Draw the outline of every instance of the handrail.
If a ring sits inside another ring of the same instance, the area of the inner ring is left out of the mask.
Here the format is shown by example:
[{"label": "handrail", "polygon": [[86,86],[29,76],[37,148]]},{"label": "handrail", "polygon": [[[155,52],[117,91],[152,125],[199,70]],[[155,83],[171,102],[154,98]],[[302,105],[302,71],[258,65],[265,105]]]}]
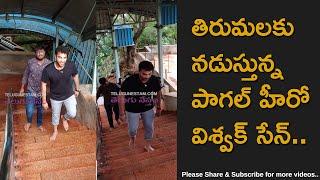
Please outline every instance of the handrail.
[{"label": "handrail", "polygon": [[[96,108],[97,112],[97,131],[96,129],[97,143],[96,149],[97,163],[97,167],[99,171],[99,168],[103,166],[107,163],[106,160],[107,160],[105,154],[102,153],[102,147],[103,139],[102,141],[103,136],[102,129],[103,131],[102,125],[100,113],[99,107],[97,104]],[[98,170],[97,173],[98,178],[100,176],[99,172]]]},{"label": "handrail", "polygon": [[4,147],[3,152],[1,158],[1,163],[0,180],[3,180],[14,179],[14,152],[14,144],[13,146],[14,140],[13,120],[13,117],[12,101],[11,97],[12,93],[12,88],[8,97],[7,107],[6,118],[5,130],[4,137]]}]

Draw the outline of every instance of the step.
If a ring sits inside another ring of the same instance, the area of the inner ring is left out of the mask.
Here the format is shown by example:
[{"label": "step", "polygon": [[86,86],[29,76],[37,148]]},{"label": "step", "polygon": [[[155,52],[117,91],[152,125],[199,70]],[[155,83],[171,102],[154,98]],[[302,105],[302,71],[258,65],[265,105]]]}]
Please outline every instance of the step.
[{"label": "step", "polygon": [[160,164],[154,167],[148,169],[141,172],[136,172],[135,175],[136,179],[159,179],[172,180],[176,180],[177,178],[177,164],[176,160],[172,160]]},{"label": "step", "polygon": [[[51,135],[51,134],[53,131],[53,129],[49,129],[44,127],[45,128],[45,132],[41,132],[38,128],[34,127],[31,127],[28,132],[25,132],[24,128],[19,128],[19,129],[15,127],[14,129],[15,135],[16,140],[22,140],[27,141],[25,140],[29,138],[34,139],[32,141],[36,140],[33,138],[38,137],[47,135]],[[58,132],[61,134],[63,133],[67,133],[77,131],[83,131],[88,130],[88,128],[84,126],[80,126],[82,127],[75,127],[69,128],[68,132],[64,132],[66,131],[61,127],[62,128],[58,128]]]},{"label": "step", "polygon": [[123,176],[131,174],[133,174],[136,172],[140,172],[147,169],[167,161],[176,160],[176,153],[174,152],[170,152],[172,153],[163,154],[155,157],[151,159],[145,159],[141,161],[137,162],[132,162],[131,164],[127,164],[123,166],[117,167],[116,168],[111,166],[111,168],[106,167],[105,169],[101,169],[101,173],[103,173],[107,180],[108,179],[117,178]]},{"label": "step", "polygon": [[[114,145],[108,144],[103,144],[101,145],[106,148],[103,149],[105,149],[109,152],[112,153],[120,151],[120,152],[123,151],[128,148],[129,140],[127,140],[120,144],[120,143]],[[154,138],[152,142],[153,145],[162,144],[169,144],[177,141],[176,139],[176,135],[169,135],[171,136],[167,136],[156,138]],[[136,145],[137,147],[146,145],[145,144],[145,142],[143,138],[137,138]]]},{"label": "step", "polygon": [[73,179],[82,180],[95,180],[96,178],[96,166],[94,165],[95,166],[90,166],[75,168],[68,169],[64,170],[48,172],[41,173],[41,175],[42,179],[47,180],[61,180],[59,179],[68,180],[75,180]]},{"label": "step", "polygon": [[[144,148],[144,144],[140,144],[142,145],[137,145],[134,151],[131,151],[128,146],[119,148],[117,149],[108,150],[106,147],[106,152],[104,150],[103,153],[106,153],[108,158],[110,160],[119,158],[131,155],[135,153],[141,153],[145,152]],[[156,150],[161,149],[167,149],[167,147],[174,145],[176,146],[176,139],[172,139],[165,143],[163,143],[158,141],[153,143],[152,144],[152,145]]]},{"label": "step", "polygon": [[0,131],[0,141],[3,142],[4,140],[4,131]]},{"label": "step", "polygon": [[164,154],[173,153],[171,152],[176,153],[176,145],[172,145],[165,148],[156,149],[156,150],[152,152],[148,152],[144,151],[141,153],[134,154],[131,156],[124,157],[117,159],[115,159],[108,161],[112,168],[115,168],[120,167],[126,164],[132,164],[132,160],[134,162],[139,162],[146,159],[150,159],[155,158]]},{"label": "step", "polygon": [[41,180],[41,174],[39,173],[26,175],[22,174],[24,172],[18,171],[16,172],[16,176],[15,176],[17,180]]},{"label": "step", "polygon": [[[26,121],[19,122],[15,121],[14,123],[14,127],[19,130],[24,130],[24,127],[26,123]],[[53,126],[51,122],[45,122],[47,121],[43,122],[42,126],[46,129],[51,129],[52,131],[53,127]],[[36,129],[37,129],[37,127],[36,120],[33,120],[29,130]],[[79,124],[69,123],[69,127],[73,128],[74,127],[80,127],[84,125]],[[58,126],[58,129],[63,129],[63,126],[61,122]]]},{"label": "step", "polygon": [[[126,128],[123,132],[119,132],[119,134],[118,135],[114,135],[104,134],[104,136],[102,136],[102,139],[109,143],[109,142],[112,143],[119,141],[119,139],[127,139],[129,138],[128,134],[128,130]],[[163,133],[174,131],[175,133],[177,129],[177,125],[178,124],[174,123],[170,125],[165,127],[159,127],[154,129],[154,136],[156,136],[158,134],[165,134]],[[144,134],[144,129],[138,129],[138,134]]]},{"label": "step", "polygon": [[[155,127],[157,127],[168,122],[178,122],[176,121],[177,117],[175,116],[171,116],[167,118],[160,118],[162,119],[156,118],[154,123]],[[113,131],[108,133],[112,134],[116,134],[120,131],[122,131],[119,129],[126,128],[127,128],[127,123],[122,124],[120,127],[117,128],[112,130]],[[143,127],[143,125],[142,120],[139,120],[139,128]]]},{"label": "step", "polygon": [[95,153],[89,153],[91,154],[86,154],[71,156],[65,157],[46,160],[36,161],[31,162],[23,164],[22,169],[23,174],[29,175],[31,174],[44,172],[53,171],[63,170],[73,168],[87,166],[95,166],[96,162],[96,157]]},{"label": "step", "polygon": [[[128,129],[126,126],[125,128],[117,129],[117,133],[113,133],[114,130],[111,132],[107,130],[102,132],[102,137],[106,139],[110,139],[110,140],[115,138],[118,137],[124,136],[128,136]],[[170,122],[166,123],[161,126],[161,124],[157,125],[154,126],[154,128],[155,132],[163,129],[172,130],[176,130],[177,128],[177,123],[175,122]],[[144,132],[144,127],[139,125],[138,132]]]},{"label": "step", "polygon": [[[58,131],[58,134],[56,139],[55,142],[68,141],[72,141],[72,138],[82,136],[84,135],[95,134],[95,132],[91,130],[82,130],[80,131],[69,131],[71,132]],[[52,134],[46,133],[45,135],[37,136],[33,136],[22,138],[24,137],[19,136],[19,135],[14,138],[16,138],[15,141],[17,144],[24,143],[26,144],[33,143],[45,142],[50,141],[49,139],[51,135]]]},{"label": "step", "polygon": [[[133,153],[129,155],[125,156],[119,156],[116,158],[111,158],[107,160],[107,164],[108,164],[113,168],[117,168],[122,166],[131,164],[134,162],[139,162],[144,160],[145,159],[151,159],[155,158],[164,154],[172,153],[176,153],[176,149],[177,149],[175,144],[173,144],[165,148],[158,148],[152,152],[143,151],[138,153]],[[143,149],[143,147],[142,147],[138,149]],[[135,152],[137,152],[136,150]]]},{"label": "step", "polygon": [[90,153],[94,153],[96,150],[95,143],[89,142],[91,143],[81,144],[77,144],[68,146],[60,147],[54,147],[49,149],[43,150],[39,150],[33,151],[35,150],[28,151],[24,151],[21,153],[16,153],[16,158],[17,158],[23,161],[23,163],[48,159],[52,159],[62,157],[77,155]]},{"label": "step", "polygon": [[[129,137],[127,135],[127,138],[123,139],[119,139],[118,142],[116,142],[112,143],[107,141],[108,140],[103,139],[103,143],[106,143],[109,149],[117,148],[118,147],[127,146],[129,141]],[[167,131],[163,132],[159,131],[155,134],[153,141],[162,140],[164,136],[174,138],[176,137],[176,131]],[[136,144],[143,143],[144,143],[144,136],[143,132],[138,132],[136,139]]]},{"label": "step", "polygon": [[59,139],[53,142],[48,140],[49,141],[41,142],[36,142],[28,144],[27,145],[22,143],[20,144],[15,144],[16,150],[17,152],[21,151],[30,151],[42,149],[42,150],[60,147],[63,147],[76,144],[79,144],[91,142],[96,142],[96,137],[95,133],[91,133],[91,134],[84,135],[80,137],[68,137],[69,141],[65,140],[66,141],[59,141]]}]

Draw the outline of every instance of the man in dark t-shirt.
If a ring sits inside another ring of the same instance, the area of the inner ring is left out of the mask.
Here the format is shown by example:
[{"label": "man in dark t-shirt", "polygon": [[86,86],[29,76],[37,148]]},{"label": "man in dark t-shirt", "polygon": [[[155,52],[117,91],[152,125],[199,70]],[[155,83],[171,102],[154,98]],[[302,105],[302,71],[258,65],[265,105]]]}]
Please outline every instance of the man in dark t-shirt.
[{"label": "man in dark t-shirt", "polygon": [[[48,104],[46,98],[46,85],[50,82],[50,99],[52,110],[52,123],[54,127],[54,131],[50,139],[52,141],[56,139],[58,133],[57,128],[59,123],[60,115],[62,104],[64,104],[66,109],[66,113],[61,116],[63,122],[64,130],[68,131],[69,126],[67,121],[72,118],[76,117],[76,106],[77,102],[75,97],[79,95],[79,82],[78,73],[76,68],[73,62],[67,61],[68,57],[68,51],[67,47],[60,46],[56,50],[55,55],[56,61],[50,64],[43,70],[41,79],[42,81],[41,85],[42,87],[41,91],[42,93],[42,105],[44,109],[48,109]],[[75,90],[73,90],[72,84],[73,80],[75,85]]]},{"label": "man in dark t-shirt", "polygon": [[104,77],[99,79],[99,83],[101,84],[98,89],[97,92],[96,97],[97,101],[101,94],[104,98],[104,104],[107,115],[110,128],[115,128],[113,123],[113,119],[112,115],[114,111],[116,121],[119,125],[121,124],[119,120],[119,109],[117,95],[119,93],[120,89],[117,85],[111,82],[108,82]]},{"label": "man in dark t-shirt", "polygon": [[124,119],[124,111],[126,111],[126,115],[128,123],[128,131],[130,139],[129,146],[134,148],[137,131],[139,123],[140,115],[143,121],[144,129],[145,130],[144,135],[146,141],[145,150],[148,151],[152,151],[155,149],[151,146],[151,142],[153,138],[154,128],[154,106],[156,103],[156,114],[160,116],[161,110],[161,86],[159,78],[152,75],[154,68],[151,62],[147,61],[142,61],[139,65],[139,74],[135,74],[129,77],[125,80],[121,86],[120,98],[119,102],[120,110],[120,119]]}]

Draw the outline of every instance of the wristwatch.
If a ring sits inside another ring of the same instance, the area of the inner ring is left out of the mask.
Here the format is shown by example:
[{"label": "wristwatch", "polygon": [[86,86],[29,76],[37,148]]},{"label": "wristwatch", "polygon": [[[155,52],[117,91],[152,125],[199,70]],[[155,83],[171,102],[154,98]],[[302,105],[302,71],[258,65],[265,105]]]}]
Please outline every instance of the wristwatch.
[{"label": "wristwatch", "polygon": [[79,89],[75,89],[75,91],[80,92],[80,90]]}]

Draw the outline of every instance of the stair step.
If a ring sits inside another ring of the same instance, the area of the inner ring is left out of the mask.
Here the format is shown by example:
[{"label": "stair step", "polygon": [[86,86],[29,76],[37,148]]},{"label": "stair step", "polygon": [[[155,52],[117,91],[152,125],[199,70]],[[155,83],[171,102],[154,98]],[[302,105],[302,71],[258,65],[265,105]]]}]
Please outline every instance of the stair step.
[{"label": "stair step", "polygon": [[[121,147],[128,146],[129,139],[128,137],[124,139],[119,139],[118,142],[110,143],[107,140],[103,139],[103,141],[108,145],[106,146],[110,149]],[[176,132],[174,131],[170,131],[172,132],[167,131],[167,132],[160,133],[162,132],[157,132],[155,136],[154,141],[161,140],[163,141],[164,140],[164,136],[171,137],[171,138],[176,137]],[[144,143],[144,137],[143,133],[139,133],[138,131],[138,134],[136,138],[136,144],[139,144]]]},{"label": "stair step", "polygon": [[40,173],[25,175],[23,175],[21,171],[19,171],[15,174],[19,174],[14,177],[18,180],[41,180],[41,175]]},{"label": "stair step", "polygon": [[[169,120],[173,121],[176,121],[176,115],[171,114],[169,115],[157,117],[155,117],[155,121],[157,122],[161,122],[159,123],[164,122]],[[109,125],[107,118],[106,119],[102,117],[101,122],[104,125],[110,126]],[[140,124],[142,124],[142,119],[139,119]],[[114,119],[114,124],[117,125],[117,123]],[[124,125],[126,125],[126,121],[125,124],[121,124]]]},{"label": "stair step", "polygon": [[104,175],[105,179],[112,179],[131,174],[133,174],[136,172],[140,172],[147,169],[153,167],[151,166],[156,166],[164,162],[174,160],[176,159],[176,153],[174,152],[170,152],[172,153],[163,154],[150,159],[144,159],[140,161],[131,161],[131,163],[129,165],[128,163],[118,167],[112,167],[112,165],[111,164],[111,168],[106,168],[101,170]]},{"label": "stair step", "polygon": [[[74,137],[77,137],[85,135],[93,134],[93,131],[89,130],[83,130],[79,131],[69,131],[71,132],[57,131],[59,132],[55,141],[57,142],[66,141],[72,141],[73,136]],[[16,136],[15,142],[18,144],[23,143],[27,144],[32,143],[36,143],[49,141],[49,139],[51,135],[47,132],[46,134],[40,136],[36,136],[32,137],[33,136],[26,137]]]},{"label": "stair step", "polygon": [[[46,136],[50,136],[53,131],[53,129],[44,128],[46,129],[45,132],[41,132],[38,128],[30,128],[28,132],[25,132],[24,129],[19,129],[15,128],[15,138],[16,142],[20,141],[27,142],[34,142],[36,137]],[[65,130],[60,128],[60,130],[58,127],[58,130],[59,134],[63,134],[78,131],[85,131],[89,129],[87,128],[83,126],[84,127],[76,127],[70,128],[68,132],[65,132]]]},{"label": "stair step", "polygon": [[68,146],[60,147],[56,147],[44,150],[29,151],[25,151],[21,153],[17,153],[17,158],[22,157],[19,159],[23,159],[23,163],[48,159],[52,159],[62,157],[77,155],[90,153],[94,153],[96,151],[95,144],[96,143],[89,142],[91,143],[81,144],[77,144]]},{"label": "stair step", "polygon": [[177,179],[177,175],[176,171],[177,167],[177,163],[176,160],[172,160],[160,164],[156,167],[153,167],[148,169],[141,172],[136,172],[135,175],[136,179],[152,179],[157,180],[155,179],[171,180],[175,180]]},{"label": "stair step", "polygon": [[165,154],[172,153],[170,152],[176,153],[176,145],[172,145],[165,148],[156,149],[156,150],[152,152],[148,152],[144,151],[141,153],[134,154],[131,156],[124,157],[117,159],[110,160],[110,162],[109,162],[112,168],[115,168],[120,167],[126,164],[132,164],[132,160],[134,162],[139,162],[145,159],[152,159],[162,155]]},{"label": "stair step", "polygon": [[95,133],[91,133],[91,134],[84,135],[79,137],[65,137],[65,139],[64,141],[57,139],[56,141],[52,142],[48,140],[49,141],[41,142],[36,142],[28,144],[22,144],[24,143],[18,144],[16,144],[16,150],[19,151],[31,151],[41,149],[43,150],[48,149],[54,148],[67,146],[77,144],[81,144],[96,141],[96,137]]},{"label": "stair step", "polygon": [[73,179],[82,180],[92,180],[96,179],[96,166],[89,166],[85,167],[73,168],[64,170],[48,172],[41,173],[41,175],[42,179],[49,180],[58,180],[62,179],[67,180],[75,180]]},{"label": "stair step", "polygon": [[[107,162],[111,167],[112,168],[116,169],[127,165],[135,165],[134,162],[137,163],[146,159],[155,159],[159,156],[161,156],[165,154],[176,153],[176,145],[174,144],[171,145],[165,148],[159,148],[152,152],[146,152],[142,147],[133,151],[131,151],[132,153],[127,156],[119,156],[115,158],[108,158],[108,160]],[[151,165],[157,166],[158,161],[157,163]]]},{"label": "stair step", "polygon": [[[112,144],[116,142],[119,142],[120,139],[129,139],[128,132],[128,130],[127,129],[123,129],[123,132],[119,133],[118,135],[114,135],[104,134],[103,139],[104,140],[108,143],[110,143]],[[174,131],[176,133],[177,126],[176,123],[175,124],[171,124],[171,125],[167,127],[163,127],[155,128],[154,132],[154,136],[156,136],[160,134],[166,134],[164,133]],[[138,129],[138,134],[144,134],[144,129]]]},{"label": "stair step", "polygon": [[95,153],[89,153],[91,154],[87,154],[72,156],[65,157],[52,159],[47,160],[35,161],[27,163],[24,164],[22,168],[22,172],[27,175],[31,174],[44,172],[51,171],[55,171],[62,170],[79,167],[88,166],[95,166],[96,162],[96,160],[95,162],[96,157]]},{"label": "stair step", "polygon": [[[126,156],[130,156],[131,155],[145,152],[143,143],[142,145],[137,145],[134,151],[131,151],[128,146],[116,149],[112,149],[112,151],[107,149],[105,150],[109,161],[110,160],[121,158]],[[176,139],[172,139],[172,140],[173,141],[164,143],[156,142],[151,145],[157,150],[168,149],[169,146],[176,146]]]},{"label": "stair step", "polygon": [[[114,137],[128,134],[128,127],[126,126],[123,126],[119,127],[115,128],[117,129],[112,129],[112,131],[104,129],[106,130],[102,133],[107,137],[111,137],[110,138]],[[176,130],[177,124],[175,121],[173,121],[169,120],[171,121],[166,121],[162,123],[156,122],[154,125],[155,130],[165,128],[171,128]],[[138,132],[140,130],[144,130],[144,127],[142,123],[140,123],[138,128]]]}]

